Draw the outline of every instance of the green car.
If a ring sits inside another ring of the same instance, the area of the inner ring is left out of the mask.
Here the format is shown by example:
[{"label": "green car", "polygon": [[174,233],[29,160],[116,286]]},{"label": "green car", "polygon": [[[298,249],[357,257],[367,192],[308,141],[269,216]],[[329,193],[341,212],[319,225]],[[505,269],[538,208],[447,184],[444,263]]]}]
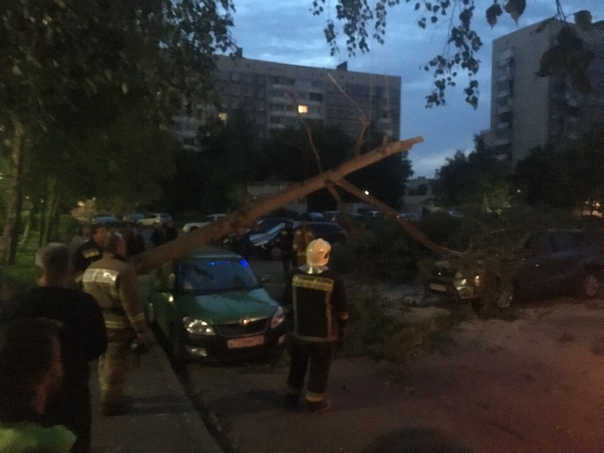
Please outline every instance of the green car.
[{"label": "green car", "polygon": [[225,361],[246,359],[272,353],[284,345],[286,338],[286,325],[283,309],[265,290],[247,261],[242,256],[227,250],[211,247],[204,247],[158,270],[155,282],[156,291],[149,304],[149,319],[161,332],[173,351],[175,358],[183,360],[200,359]]}]

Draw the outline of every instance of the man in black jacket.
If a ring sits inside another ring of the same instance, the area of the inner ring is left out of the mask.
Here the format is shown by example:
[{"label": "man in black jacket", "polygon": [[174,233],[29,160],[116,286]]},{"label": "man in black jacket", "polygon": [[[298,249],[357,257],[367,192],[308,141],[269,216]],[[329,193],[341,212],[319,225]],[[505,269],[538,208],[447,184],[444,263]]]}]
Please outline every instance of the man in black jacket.
[{"label": "man in black jacket", "polygon": [[13,319],[29,317],[42,317],[57,320],[63,325],[60,336],[61,344],[61,355],[65,374],[62,389],[48,405],[45,417],[48,424],[62,424],[78,437],[71,453],[89,452],[91,440],[91,406],[89,382],[89,361],[95,360],[105,351],[107,343],[107,334],[101,310],[93,297],[79,290],[71,288],[73,280],[69,248],[63,244],[52,243],[39,249],[35,256],[38,287],[17,296],[5,303],[0,314],[0,321],[5,322]]},{"label": "man in black jacket", "polygon": [[291,348],[291,361],[287,385],[286,405],[290,408],[295,408],[301,395],[307,368],[310,367],[305,398],[308,410],[313,413],[321,413],[327,411],[331,405],[330,401],[324,398],[335,344],[346,325],[348,319],[347,300],[343,284],[339,275],[327,267],[331,249],[330,244],[322,239],[317,239],[310,242],[306,251],[306,263],[293,271],[291,278],[287,282],[284,292],[283,305],[286,309],[290,318]]}]

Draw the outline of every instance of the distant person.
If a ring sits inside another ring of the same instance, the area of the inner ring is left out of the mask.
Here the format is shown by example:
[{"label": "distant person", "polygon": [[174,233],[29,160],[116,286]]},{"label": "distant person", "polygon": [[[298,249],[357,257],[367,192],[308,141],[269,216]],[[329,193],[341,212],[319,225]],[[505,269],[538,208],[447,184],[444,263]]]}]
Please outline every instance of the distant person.
[{"label": "distant person", "polygon": [[76,250],[88,240],[90,239],[90,229],[89,225],[82,225],[77,228],[76,233],[72,239],[70,243],[70,249],[74,251]]},{"label": "distant person", "polygon": [[294,235],[292,247],[296,260],[296,265],[298,266],[303,265],[306,261],[306,252],[307,248],[310,243],[314,238],[314,234],[308,227],[306,221],[302,220],[299,227],[295,230]]},{"label": "distant person", "polygon": [[231,248],[234,252],[239,254],[246,259],[250,259],[249,258],[251,251],[251,244],[249,238],[249,233],[246,229],[239,227],[235,232],[232,238]]},{"label": "distant person", "polygon": [[45,426],[43,421],[48,403],[61,387],[63,370],[59,337],[60,325],[48,319],[24,318],[0,324],[0,451],[10,453],[70,453],[77,437],[63,425]]},{"label": "distant person", "polygon": [[51,424],[63,425],[76,434],[77,438],[72,453],[89,452],[91,447],[91,428],[92,414],[89,382],[90,376],[89,363],[97,358],[105,351],[107,344],[106,330],[101,310],[93,297],[79,290],[70,288],[73,280],[69,248],[65,244],[51,243],[37,250],[35,257],[38,287],[27,291],[12,298],[1,308],[0,321],[8,321],[21,318],[49,318],[61,323],[63,327],[60,333],[61,348],[64,371],[63,387],[49,403],[44,419]]},{"label": "distant person", "polygon": [[173,220],[169,220],[164,226],[165,239],[167,243],[168,242],[178,238],[178,231],[176,228]]},{"label": "distant person", "polygon": [[131,256],[145,252],[146,248],[144,238],[142,234],[137,226],[132,226],[129,232],[128,236],[126,240],[126,258],[130,258]]},{"label": "distant person", "polygon": [[125,243],[120,234],[112,234],[105,240],[103,257],[89,266],[83,276],[84,290],[94,297],[102,310],[108,337],[107,351],[100,356],[98,366],[99,385],[101,393],[102,414],[106,416],[122,415],[131,412],[131,402],[123,394],[130,361],[130,348],[133,341],[143,344],[147,342],[147,327],[139,296],[136,269],[119,258],[125,254]]},{"label": "distant person", "polygon": [[165,230],[160,222],[155,222],[153,225],[152,232],[150,237],[150,241],[152,242],[155,247],[162,245],[166,243],[166,234]]},{"label": "distant person", "polygon": [[339,275],[327,267],[331,249],[330,244],[322,239],[312,240],[306,251],[306,263],[293,271],[291,278],[287,280],[284,292],[283,303],[290,319],[291,347],[291,361],[287,384],[286,404],[288,408],[296,408],[303,389],[307,369],[310,365],[305,397],[307,408],[311,413],[321,413],[330,409],[331,402],[324,398],[335,344],[346,326],[348,318],[347,300],[343,284]]},{"label": "distant person", "polygon": [[282,263],[284,275],[287,275],[291,270],[291,269],[297,265],[297,260],[294,252],[293,245],[294,237],[293,222],[288,220],[285,224],[284,228],[280,231],[275,240],[275,246],[279,249],[280,259]]},{"label": "distant person", "polygon": [[102,246],[108,234],[107,226],[100,224],[94,224],[90,226],[90,237],[86,242],[76,249],[74,256],[74,268],[81,274],[93,262],[101,258],[102,256],[103,250]]}]

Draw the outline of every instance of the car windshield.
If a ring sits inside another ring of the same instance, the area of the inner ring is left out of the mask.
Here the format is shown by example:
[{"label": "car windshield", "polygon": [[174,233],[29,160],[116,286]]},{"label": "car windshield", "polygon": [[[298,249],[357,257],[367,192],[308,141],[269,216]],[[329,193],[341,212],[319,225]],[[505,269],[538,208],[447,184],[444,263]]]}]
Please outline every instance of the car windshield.
[{"label": "car windshield", "polygon": [[180,266],[178,284],[179,288],[181,292],[217,292],[233,290],[250,290],[258,287],[259,283],[253,271],[246,260],[242,259],[208,259],[185,263]]}]

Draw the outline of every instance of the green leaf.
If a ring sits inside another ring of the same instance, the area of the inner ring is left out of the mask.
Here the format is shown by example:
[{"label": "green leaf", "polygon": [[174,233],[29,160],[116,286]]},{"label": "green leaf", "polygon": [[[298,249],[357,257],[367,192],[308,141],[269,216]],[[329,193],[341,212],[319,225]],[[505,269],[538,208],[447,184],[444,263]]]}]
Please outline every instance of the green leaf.
[{"label": "green leaf", "polygon": [[121,86],[122,93],[125,95],[128,93],[128,88],[126,84],[124,83],[122,83]]},{"label": "green leaf", "polygon": [[504,7],[505,11],[510,14],[516,23],[519,17],[523,14],[526,6],[526,0],[508,0]]},{"label": "green leaf", "polygon": [[499,4],[492,4],[486,11],[486,17],[488,24],[492,27],[496,26],[498,16],[502,16],[503,12]]},{"label": "green leaf", "polygon": [[21,76],[23,75],[22,72],[17,64],[14,64],[11,71],[14,76]]}]

